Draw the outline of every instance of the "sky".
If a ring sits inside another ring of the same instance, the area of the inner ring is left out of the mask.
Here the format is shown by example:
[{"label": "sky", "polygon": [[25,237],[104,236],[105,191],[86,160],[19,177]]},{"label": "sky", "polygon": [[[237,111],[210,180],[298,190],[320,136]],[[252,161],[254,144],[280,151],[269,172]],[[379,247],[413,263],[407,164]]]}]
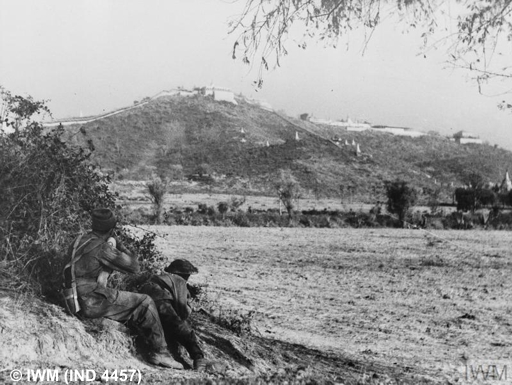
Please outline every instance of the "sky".
[{"label": "sky", "polygon": [[475,83],[463,72],[447,67],[442,51],[429,52],[426,58],[420,54],[418,36],[405,34],[393,25],[385,25],[376,31],[363,54],[361,39],[355,32],[335,49],[311,41],[305,50],[298,47],[299,35],[290,37],[286,44],[289,54],[281,60],[281,66],[265,73],[263,88],[258,90],[252,84],[257,78],[257,69],[232,59],[232,48],[237,36],[229,33],[228,21],[240,13],[244,2],[237,0],[0,0],[0,84],[12,93],[46,100],[54,118],[94,115],[131,105],[135,101],[167,89],[211,85],[230,88],[235,92],[267,101],[277,110],[282,110],[293,117],[306,112],[319,118],[365,120],[373,124],[403,126],[423,131],[437,131],[443,135],[451,135],[461,130],[477,134],[485,141],[512,150],[512,114],[498,110],[497,105],[505,98],[501,94],[507,85],[500,84],[486,89],[486,95],[481,95]]}]

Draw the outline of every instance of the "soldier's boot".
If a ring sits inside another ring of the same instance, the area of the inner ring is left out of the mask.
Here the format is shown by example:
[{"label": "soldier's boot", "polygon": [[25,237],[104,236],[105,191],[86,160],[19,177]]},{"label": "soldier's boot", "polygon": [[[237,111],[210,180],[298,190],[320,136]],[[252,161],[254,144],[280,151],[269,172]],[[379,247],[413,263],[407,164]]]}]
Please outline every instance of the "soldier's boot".
[{"label": "soldier's boot", "polygon": [[148,361],[152,364],[161,366],[169,368],[176,369],[180,370],[184,368],[182,364],[174,360],[170,353],[166,352],[154,352],[149,355]]},{"label": "soldier's boot", "polygon": [[212,360],[209,360],[205,358],[198,358],[194,360],[194,370],[199,372],[203,372],[207,370],[212,371],[217,371],[217,362]]}]

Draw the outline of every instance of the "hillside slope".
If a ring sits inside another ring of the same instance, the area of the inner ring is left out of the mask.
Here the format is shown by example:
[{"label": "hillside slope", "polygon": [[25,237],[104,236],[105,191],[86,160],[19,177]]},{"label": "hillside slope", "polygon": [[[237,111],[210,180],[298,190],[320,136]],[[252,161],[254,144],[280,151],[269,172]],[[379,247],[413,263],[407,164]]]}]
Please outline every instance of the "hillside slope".
[{"label": "hillside slope", "polygon": [[[362,199],[369,199],[384,181],[399,178],[410,181],[419,188],[432,187],[443,184],[448,196],[450,187],[460,185],[464,174],[475,171],[485,176],[486,180],[495,183],[501,181],[505,172],[512,164],[512,152],[487,145],[459,145],[440,136],[426,136],[419,138],[402,137],[372,131],[360,132],[349,132],[344,129],[310,123],[265,110],[240,98],[237,105],[225,102],[216,102],[210,97],[196,95],[191,97],[171,96],[158,98],[141,107],[86,124],[67,127],[68,138],[78,144],[95,148],[94,159],[104,169],[109,170],[126,179],[147,180],[153,173],[165,176],[177,168],[187,175],[203,171],[216,175],[216,182],[213,187],[228,189],[242,180],[248,190],[267,193],[270,189],[270,181],[279,169],[290,168],[307,193],[333,197],[339,195],[341,185],[351,187],[354,194]],[[336,146],[330,139],[336,135],[343,141],[359,143],[362,153],[357,157],[354,146]]]}]

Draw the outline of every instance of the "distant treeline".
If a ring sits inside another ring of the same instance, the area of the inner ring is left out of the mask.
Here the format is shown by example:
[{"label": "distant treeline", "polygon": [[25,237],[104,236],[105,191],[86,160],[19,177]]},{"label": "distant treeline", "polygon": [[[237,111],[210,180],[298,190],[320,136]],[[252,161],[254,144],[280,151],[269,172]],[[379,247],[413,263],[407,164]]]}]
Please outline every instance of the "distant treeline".
[{"label": "distant treeline", "polygon": [[[289,227],[312,228],[399,228],[454,229],[491,229],[508,230],[512,229],[512,212],[500,210],[493,211],[485,223],[475,219],[470,224],[461,221],[461,211],[448,213],[441,208],[435,216],[423,211],[411,210],[405,218],[406,226],[394,215],[385,212],[378,206],[368,212],[359,211],[323,210],[305,210],[295,212],[291,220],[284,210],[281,214],[278,209],[257,210],[249,207],[246,211],[239,209],[235,211],[220,213],[216,207],[200,204],[197,208],[187,207],[183,209],[171,208],[164,212],[162,224],[167,225],[193,226],[254,227]],[[154,214],[146,208],[130,209],[129,207],[124,209],[125,222],[139,224],[152,224],[156,222]]]}]

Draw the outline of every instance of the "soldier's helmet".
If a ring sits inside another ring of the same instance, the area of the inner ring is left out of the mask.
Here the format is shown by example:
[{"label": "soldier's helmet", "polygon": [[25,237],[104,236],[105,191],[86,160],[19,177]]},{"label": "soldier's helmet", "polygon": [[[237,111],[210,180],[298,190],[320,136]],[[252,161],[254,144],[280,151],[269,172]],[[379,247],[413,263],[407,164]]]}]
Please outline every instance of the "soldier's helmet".
[{"label": "soldier's helmet", "polygon": [[168,266],[164,269],[166,272],[174,274],[190,275],[199,273],[198,272],[198,270],[192,263],[185,259],[176,259]]},{"label": "soldier's helmet", "polygon": [[95,231],[106,232],[115,227],[117,223],[117,219],[114,214],[110,209],[106,208],[99,208],[95,209],[91,212],[92,226],[92,230]]}]

